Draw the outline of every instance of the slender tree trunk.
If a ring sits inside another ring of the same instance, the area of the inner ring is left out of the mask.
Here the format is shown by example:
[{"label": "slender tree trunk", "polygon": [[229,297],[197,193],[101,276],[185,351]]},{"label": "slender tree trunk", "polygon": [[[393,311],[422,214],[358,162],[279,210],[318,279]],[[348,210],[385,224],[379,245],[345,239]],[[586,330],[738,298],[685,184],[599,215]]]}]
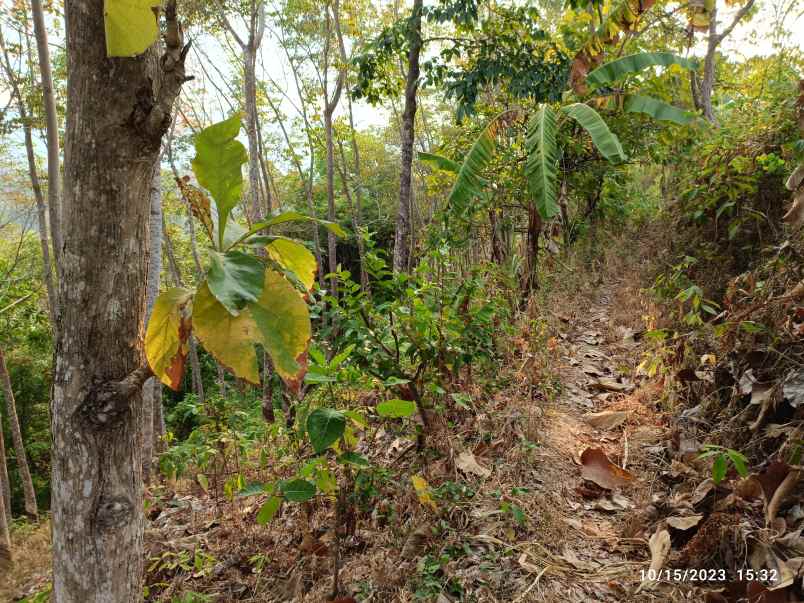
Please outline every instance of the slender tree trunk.
[{"label": "slender tree trunk", "polygon": [[[146,291],[146,315],[145,324],[148,325],[155,301],[159,294],[161,270],[162,228],[161,162],[157,158],[151,183],[149,224],[150,232],[150,243]],[[143,384],[143,409],[142,432],[143,462],[143,478],[146,483],[150,480],[153,452],[154,433],[153,427],[154,394],[158,378],[152,377]]]},{"label": "slender tree trunk", "polygon": [[51,258],[50,253],[48,230],[47,209],[38,174],[30,120],[24,98],[19,86],[18,77],[12,66],[2,31],[0,31],[0,47],[3,57],[3,69],[11,87],[12,96],[16,103],[20,119],[22,123],[28,170],[37,210],[37,216],[40,245],[43,261],[43,279],[45,283],[48,300],[48,309],[51,326],[51,330],[55,331],[58,310]]},{"label": "slender tree trunk", "polygon": [[720,34],[717,30],[717,9],[716,2],[712,3],[707,44],[707,51],[704,63],[704,74],[698,91],[700,104],[705,118],[712,124],[717,125],[717,120],[713,109],[712,96],[714,88],[716,51],[721,42],[728,36],[743,17],[747,14],[756,0],[748,0],[738,11],[731,22]]},{"label": "slender tree trunk", "polygon": [[63,241],[60,327],[57,331],[52,411],[52,466],[53,598],[58,603],[126,603],[142,600],[143,548],[143,498],[140,438],[142,420],[141,385],[151,372],[144,368],[142,341],[148,261],[150,188],[162,138],[169,126],[172,105],[184,80],[184,58],[173,0],[163,7],[167,27],[165,56],[158,58],[155,46],[136,58],[107,58],[103,0],[66,0],[64,7],[68,73],[66,134],[64,148],[64,201],[61,222]]},{"label": "slender tree trunk", "polygon": [[154,382],[153,401],[153,421],[154,449],[157,455],[163,453],[166,449],[166,428],[164,418],[163,395],[163,390],[162,383],[158,380]]},{"label": "slender tree trunk", "polygon": [[11,499],[11,486],[7,466],[7,459],[2,422],[2,412],[0,412],[0,504],[4,509],[8,521],[10,522],[12,518]]},{"label": "slender tree trunk", "polygon": [[261,191],[260,155],[257,128],[256,81],[256,54],[259,41],[249,40],[249,44],[243,49],[244,75],[245,122],[249,151],[249,187],[250,211],[252,222],[257,222],[262,214]]},{"label": "slender tree trunk", "polygon": [[560,187],[558,200],[559,204],[562,223],[562,237],[565,250],[568,250],[571,242],[570,223],[567,202],[567,182],[566,178],[562,177]]},{"label": "slender tree trunk", "polygon": [[[326,165],[328,220],[332,222],[336,221],[335,203],[335,188],[334,179],[335,175],[334,150],[333,116],[339,103],[345,79],[345,65],[339,69],[335,89],[330,99],[328,95],[327,77],[329,66],[329,53],[331,42],[331,21],[329,4],[325,5],[327,29],[327,38],[324,56],[324,81],[323,90],[325,106],[324,111],[324,123],[326,154]],[[327,231],[329,272],[334,275],[337,270],[337,242],[334,233]],[[337,278],[333,275],[330,280],[331,294],[337,298]],[[339,0],[334,0],[333,13],[337,16],[339,12]]]},{"label": "slender tree trunk", "polygon": [[412,177],[413,148],[415,133],[415,122],[420,68],[419,61],[422,45],[421,26],[422,0],[414,0],[412,17],[409,23],[408,37],[409,41],[408,62],[405,91],[405,103],[402,119],[400,188],[396,225],[393,259],[393,268],[396,273],[409,270],[412,243],[411,239],[412,193]]},{"label": "slender tree trunk", "polygon": [[[7,512],[6,505],[0,500],[0,575],[2,575],[12,567],[13,561],[9,529],[8,525],[11,518],[9,509]],[[10,489],[7,475],[3,476],[3,471],[0,471],[0,497],[5,491]],[[0,455],[0,461],[5,467],[5,454]],[[0,427],[0,445],[2,442],[2,430]],[[5,452],[0,447],[0,454]]]},{"label": "slender tree trunk", "polygon": [[4,351],[0,347],[0,378],[2,384],[11,433],[16,456],[17,465],[24,494],[26,514],[33,520],[38,519],[38,508],[26,452],[16,409],[16,405],[10,378],[5,360]]},{"label": "slender tree trunk", "polygon": [[[46,134],[48,154],[48,206],[54,261],[57,275],[59,274],[62,245],[60,222],[60,198],[61,180],[58,117],[55,98],[47,31],[45,24],[44,13],[41,0],[31,0],[32,14],[37,48],[43,99],[43,103],[46,120]],[[58,314],[58,306],[56,298],[50,301],[55,304],[55,313]]]},{"label": "slender tree trunk", "polygon": [[[352,221],[355,232],[359,258],[361,287],[363,291],[369,291],[369,283],[368,274],[366,269],[365,250],[362,228],[362,174],[359,149],[354,121],[352,102],[351,96],[347,91],[346,97],[347,103],[350,131],[352,157],[354,168],[354,180],[353,184],[354,196],[354,204],[352,204]],[[342,64],[349,64],[349,58],[346,53],[344,39],[340,24],[340,16],[337,9],[334,15],[336,30]],[[343,151],[341,146],[342,165],[344,173],[348,171]],[[344,188],[348,191],[348,183],[344,182]]]},{"label": "slender tree trunk", "polygon": [[538,284],[537,272],[538,264],[538,245],[543,223],[541,216],[535,206],[530,206],[528,214],[527,249],[527,260],[526,271],[524,275],[522,284],[523,302],[526,302],[532,291],[536,289]]}]

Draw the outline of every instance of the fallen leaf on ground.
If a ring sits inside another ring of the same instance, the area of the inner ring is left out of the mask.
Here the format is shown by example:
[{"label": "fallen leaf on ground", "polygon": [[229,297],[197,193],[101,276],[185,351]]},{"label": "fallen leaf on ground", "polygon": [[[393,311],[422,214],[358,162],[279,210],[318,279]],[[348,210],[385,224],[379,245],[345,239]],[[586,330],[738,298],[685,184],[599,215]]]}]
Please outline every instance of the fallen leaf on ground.
[{"label": "fallen leaf on ground", "polygon": [[477,461],[474,455],[468,451],[463,451],[455,460],[455,466],[461,471],[468,474],[473,474],[485,478],[491,476],[491,470],[481,466]]},{"label": "fallen leaf on ground", "polygon": [[620,393],[627,393],[633,391],[635,385],[627,383],[622,383],[610,378],[598,378],[589,384],[589,388],[596,389],[603,391],[610,391]]},{"label": "fallen leaf on ground", "polygon": [[608,490],[612,490],[625,485],[634,480],[633,474],[619,467],[610,461],[606,455],[602,450],[595,448],[588,448],[581,454],[581,475],[583,479],[590,481]]},{"label": "fallen leaf on ground", "polygon": [[627,413],[623,411],[603,411],[596,413],[589,413],[585,415],[585,419],[593,428],[604,430],[612,429],[623,423],[627,418]]},{"label": "fallen leaf on ground", "polygon": [[[664,565],[670,552],[671,544],[670,533],[666,530],[657,527],[657,531],[649,538],[649,548],[651,555],[651,560],[649,568],[650,574],[656,575]],[[643,588],[649,588],[656,580],[645,579],[642,583],[637,591],[638,592]]]},{"label": "fallen leaf on ground", "polygon": [[692,515],[683,517],[675,516],[666,518],[666,522],[668,526],[674,529],[685,531],[698,525],[703,518],[703,515]]}]

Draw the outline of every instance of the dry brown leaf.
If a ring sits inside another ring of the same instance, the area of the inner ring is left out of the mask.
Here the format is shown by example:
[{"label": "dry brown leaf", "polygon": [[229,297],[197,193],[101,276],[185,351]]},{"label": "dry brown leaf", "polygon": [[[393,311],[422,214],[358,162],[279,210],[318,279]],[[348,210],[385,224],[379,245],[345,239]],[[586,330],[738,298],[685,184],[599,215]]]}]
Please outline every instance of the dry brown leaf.
[{"label": "dry brown leaf", "polygon": [[685,531],[698,525],[703,518],[703,515],[692,515],[683,517],[675,516],[666,518],[667,525],[672,528],[678,530]]},{"label": "dry brown leaf", "polygon": [[804,222],[804,188],[802,188],[795,197],[787,213],[783,216],[783,220],[787,223],[795,226]]},{"label": "dry brown leaf", "polygon": [[597,429],[604,430],[612,429],[622,424],[627,418],[628,414],[623,411],[604,411],[596,413],[589,413],[584,416],[585,420],[593,427]]},{"label": "dry brown leaf", "polygon": [[588,448],[581,454],[581,475],[585,480],[590,481],[605,489],[612,490],[625,485],[634,480],[633,474],[619,467],[610,461],[606,455],[602,450],[595,448]]},{"label": "dry brown leaf", "polygon": [[468,451],[463,451],[455,460],[455,466],[461,471],[468,474],[473,474],[485,478],[489,477],[491,474],[491,470],[480,465],[473,454]]},{"label": "dry brown leaf", "polygon": [[622,383],[610,378],[599,378],[589,384],[589,388],[604,391],[610,391],[618,393],[630,393],[634,388],[633,384],[626,383]]},{"label": "dry brown leaf", "polygon": [[[671,546],[671,541],[669,531],[657,527],[657,531],[650,537],[648,544],[651,555],[651,560],[649,568],[650,574],[655,575],[661,570],[665,563],[669,554]],[[655,581],[648,579],[642,582],[637,592],[639,592],[643,587],[648,588]]]}]

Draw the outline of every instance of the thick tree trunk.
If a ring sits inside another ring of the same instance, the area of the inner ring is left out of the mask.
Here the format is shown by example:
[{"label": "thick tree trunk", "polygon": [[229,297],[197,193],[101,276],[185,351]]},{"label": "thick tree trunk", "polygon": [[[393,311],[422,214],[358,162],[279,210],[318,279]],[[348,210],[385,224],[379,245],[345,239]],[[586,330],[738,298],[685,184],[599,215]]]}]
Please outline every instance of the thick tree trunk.
[{"label": "thick tree trunk", "polygon": [[6,408],[16,456],[16,461],[23,489],[25,504],[25,512],[32,519],[38,519],[38,507],[21,430],[16,409],[16,405],[10,378],[5,360],[4,351],[0,347],[0,378],[6,403]]},{"label": "thick tree trunk", "polygon": [[393,268],[395,272],[405,271],[409,270],[411,248],[412,184],[411,179],[415,130],[415,119],[417,107],[417,96],[420,69],[419,60],[422,46],[421,27],[422,0],[414,0],[412,17],[409,23],[408,40],[409,40],[408,65],[405,90],[405,104],[402,117],[400,190],[397,214],[393,260]]},{"label": "thick tree trunk", "polygon": [[[54,260],[57,276],[60,271],[60,260],[62,248],[62,241],[60,223],[60,201],[61,178],[58,120],[48,42],[47,30],[45,24],[44,13],[41,0],[31,0],[32,13],[37,47],[44,108],[46,120],[46,132],[48,155],[48,207]],[[57,303],[56,299],[51,299],[51,303]],[[56,315],[59,307],[56,305]]]},{"label": "thick tree trunk", "polygon": [[53,593],[56,603],[129,603],[142,599],[143,541],[143,500],[141,451],[138,445],[142,426],[141,385],[150,372],[142,369],[144,359],[142,350],[149,237],[150,188],[162,138],[169,125],[172,105],[184,80],[184,55],[179,41],[174,2],[168,2],[164,12],[168,29],[166,55],[159,61],[154,48],[135,58],[109,58],[106,54],[103,0],[66,0],[65,10],[68,84],[62,222],[63,243],[60,323],[57,331],[52,413],[53,456],[52,461]]}]

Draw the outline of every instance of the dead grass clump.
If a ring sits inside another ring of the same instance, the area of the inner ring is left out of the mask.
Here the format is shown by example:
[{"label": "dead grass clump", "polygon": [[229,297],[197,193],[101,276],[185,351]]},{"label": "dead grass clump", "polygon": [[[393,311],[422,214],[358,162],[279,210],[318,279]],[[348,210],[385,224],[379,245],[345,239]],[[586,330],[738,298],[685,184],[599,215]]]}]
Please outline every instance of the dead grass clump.
[{"label": "dead grass clump", "polygon": [[51,563],[51,533],[49,521],[43,520],[36,524],[32,524],[25,522],[14,522],[11,527],[11,538],[12,552],[14,556],[14,565],[0,582],[0,601],[12,601],[41,591],[47,588],[50,581]]}]

